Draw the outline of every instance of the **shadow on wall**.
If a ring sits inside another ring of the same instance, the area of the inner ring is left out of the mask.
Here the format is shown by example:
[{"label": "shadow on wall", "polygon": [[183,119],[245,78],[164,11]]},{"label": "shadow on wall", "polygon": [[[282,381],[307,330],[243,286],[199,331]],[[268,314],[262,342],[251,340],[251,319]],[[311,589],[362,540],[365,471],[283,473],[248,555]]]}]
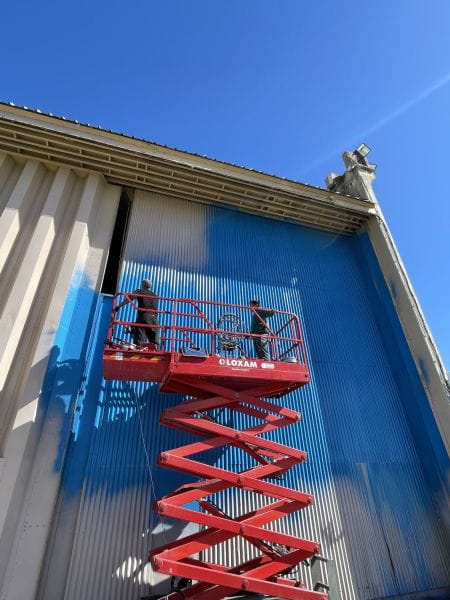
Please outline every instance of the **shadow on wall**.
[{"label": "shadow on wall", "polygon": [[79,383],[82,378],[83,370],[83,364],[81,360],[71,359],[63,360],[59,360],[61,352],[59,347],[54,346],[50,353],[47,372],[45,378],[41,396],[43,400],[42,404],[45,411],[45,420],[56,419],[61,421],[60,430],[60,441],[54,463],[54,470],[58,472],[62,470],[65,455],[71,431],[71,425],[73,421],[72,413],[74,409],[79,390]]}]

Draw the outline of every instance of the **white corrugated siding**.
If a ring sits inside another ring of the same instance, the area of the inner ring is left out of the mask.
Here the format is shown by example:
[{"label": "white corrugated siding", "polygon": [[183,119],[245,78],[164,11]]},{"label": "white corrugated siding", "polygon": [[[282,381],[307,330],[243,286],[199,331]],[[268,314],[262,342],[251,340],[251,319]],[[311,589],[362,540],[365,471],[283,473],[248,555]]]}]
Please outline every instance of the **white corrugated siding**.
[{"label": "white corrugated siding", "polygon": [[63,307],[73,286],[84,284],[96,287],[104,266],[120,190],[106,183],[102,176],[76,173],[67,167],[49,168],[35,160],[23,160],[0,153],[0,444],[1,452],[0,495],[0,597],[9,600],[33,597],[36,591],[59,482],[59,474],[54,468],[55,457],[65,443],[61,435],[62,415],[53,414],[43,418],[47,409],[41,391],[49,355],[55,350],[54,341]]}]

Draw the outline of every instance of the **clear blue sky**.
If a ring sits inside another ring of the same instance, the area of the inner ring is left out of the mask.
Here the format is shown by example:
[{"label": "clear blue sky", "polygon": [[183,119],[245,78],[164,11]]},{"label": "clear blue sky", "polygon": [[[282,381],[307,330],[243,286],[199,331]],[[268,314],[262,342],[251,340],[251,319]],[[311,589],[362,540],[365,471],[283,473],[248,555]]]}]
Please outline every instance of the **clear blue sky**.
[{"label": "clear blue sky", "polygon": [[124,2],[99,0],[66,2],[44,0],[37,2],[17,0],[2,5],[0,98],[136,136],[320,186],[329,171],[342,172],[341,152],[364,141],[374,149],[369,159],[378,164],[376,192],[446,366],[450,368],[450,184],[450,4],[448,0],[309,1],[305,0],[145,0]]}]

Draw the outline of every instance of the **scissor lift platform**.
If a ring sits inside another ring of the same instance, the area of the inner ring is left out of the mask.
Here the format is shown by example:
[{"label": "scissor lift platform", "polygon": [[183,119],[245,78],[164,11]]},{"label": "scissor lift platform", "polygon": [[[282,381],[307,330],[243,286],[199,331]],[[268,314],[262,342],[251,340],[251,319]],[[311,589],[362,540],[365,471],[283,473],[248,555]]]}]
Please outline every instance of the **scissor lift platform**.
[{"label": "scissor lift platform", "polygon": [[124,349],[118,346],[106,348],[103,359],[105,379],[117,379],[131,381],[163,382],[175,375],[212,381],[226,385],[234,389],[244,389],[276,382],[285,384],[287,393],[308,382],[310,378],[306,364],[286,362],[281,362],[243,357],[235,358],[227,358],[220,356],[187,356],[179,352],[174,353],[154,351],[145,348],[141,350]]},{"label": "scissor lift platform", "polygon": [[[263,320],[263,333],[254,334],[240,324],[250,325],[251,319],[262,320],[258,310],[252,307],[186,299],[158,298],[158,308],[146,311],[155,314],[148,324],[132,321],[133,308],[139,316],[138,294],[118,294],[126,299],[126,320],[119,320],[116,310],[116,296],[103,359],[105,379],[159,382],[161,392],[176,392],[190,398],[163,410],[160,423],[206,439],[160,453],[157,464],[202,479],[178,488],[155,502],[155,511],[165,516],[199,524],[198,532],[151,550],[149,556],[155,571],[169,574],[190,583],[166,596],[170,600],[220,600],[240,590],[294,600],[327,600],[327,593],[309,590],[291,573],[299,563],[320,553],[320,544],[263,527],[311,505],[314,499],[310,494],[284,487],[277,482],[287,470],[306,459],[307,454],[261,436],[267,433],[298,422],[301,414],[267,399],[282,396],[309,382],[310,378],[298,317],[292,313],[270,310],[270,325]],[[203,559],[208,548],[239,536],[258,549],[259,556],[241,564],[226,567]],[[267,504],[231,519],[211,498],[232,488],[238,488],[264,496]],[[248,454],[255,466],[238,473],[200,462],[197,457],[201,452],[231,445]],[[217,418],[217,408],[239,413],[249,422],[242,431],[234,429]],[[146,330],[158,330],[158,343],[136,343],[136,339],[142,340]],[[264,345],[264,358],[255,357]],[[198,502],[199,510],[192,510],[192,502]],[[136,336],[136,327],[140,327],[140,335]],[[128,339],[134,333],[135,341]]]}]

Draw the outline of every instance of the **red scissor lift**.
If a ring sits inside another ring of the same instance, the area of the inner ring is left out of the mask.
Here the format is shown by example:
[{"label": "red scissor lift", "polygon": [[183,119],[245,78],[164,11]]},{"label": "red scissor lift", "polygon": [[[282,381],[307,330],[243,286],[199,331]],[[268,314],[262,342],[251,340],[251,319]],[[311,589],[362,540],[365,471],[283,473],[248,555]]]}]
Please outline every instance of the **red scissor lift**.
[{"label": "red scissor lift", "polygon": [[[124,298],[138,312],[137,294],[116,294],[103,360],[105,379],[160,382],[160,392],[174,392],[190,397],[178,405],[163,410],[160,423],[196,435],[204,440],[160,453],[157,460],[158,465],[198,477],[198,481],[182,486],[155,502],[155,512],[199,525],[198,532],[150,551],[150,557],[155,571],[197,582],[168,595],[169,599],[211,600],[224,598],[240,590],[295,600],[327,600],[326,593],[309,590],[289,574],[299,563],[320,553],[320,544],[268,529],[263,526],[312,505],[313,496],[275,483],[291,467],[306,460],[306,453],[267,439],[261,435],[300,421],[300,414],[272,401],[308,383],[310,379],[298,317],[291,313],[276,310],[268,321],[266,338],[270,359],[255,359],[252,338],[261,337],[248,332],[250,320],[255,313],[251,307],[229,304],[159,297],[158,311],[144,311],[158,313],[157,324],[138,324],[143,328],[159,329],[160,346],[149,343],[138,346],[128,340],[136,322],[120,320],[115,310],[116,302]],[[242,564],[226,566],[202,560],[207,549],[237,536],[242,537],[257,549],[258,556]],[[268,504],[232,519],[210,497],[231,488],[238,488],[264,496]],[[233,446],[248,454],[254,460],[254,466],[238,473],[200,462],[190,456],[224,446]],[[219,423],[215,416],[222,407],[245,415],[252,424],[242,431]],[[189,507],[195,500],[200,506],[199,512]]]}]

